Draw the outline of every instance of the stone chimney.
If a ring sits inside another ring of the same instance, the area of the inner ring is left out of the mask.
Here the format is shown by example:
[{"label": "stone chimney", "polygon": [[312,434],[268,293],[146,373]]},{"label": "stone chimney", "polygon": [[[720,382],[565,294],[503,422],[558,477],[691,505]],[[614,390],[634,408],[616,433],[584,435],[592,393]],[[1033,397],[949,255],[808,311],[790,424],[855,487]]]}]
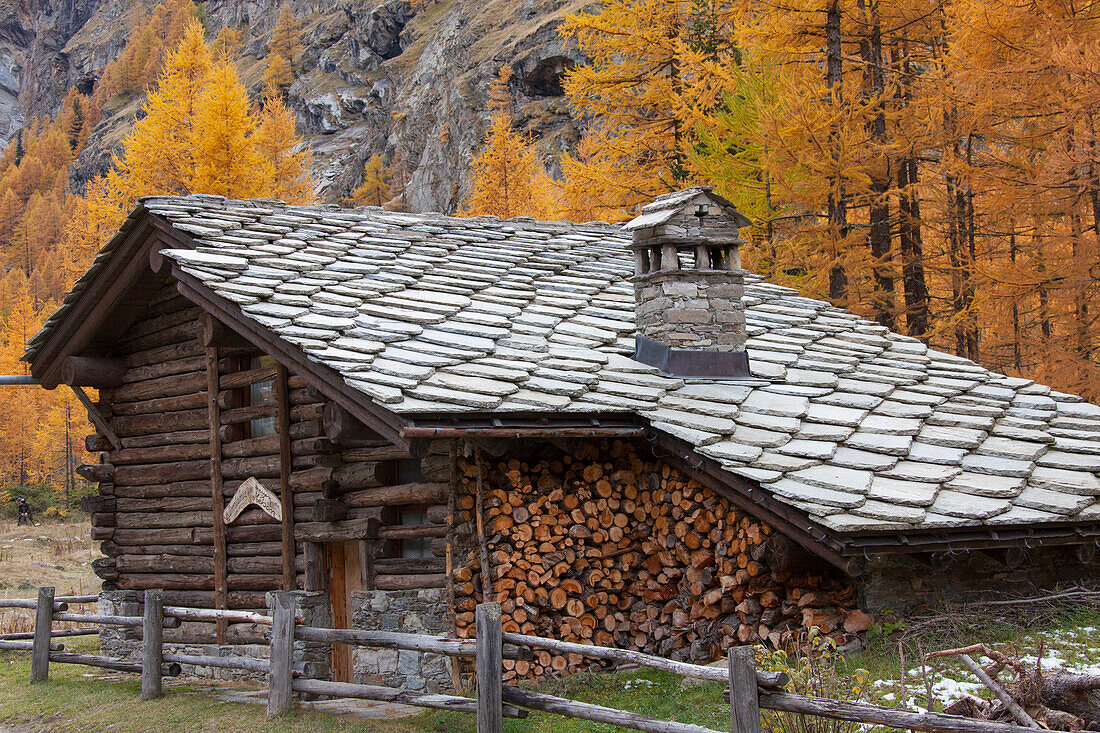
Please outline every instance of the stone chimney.
[{"label": "stone chimney", "polygon": [[637,334],[635,359],[659,368],[666,374],[684,377],[749,378],[743,303],[743,274],[738,247],[744,242],[738,235],[739,228],[752,224],[732,203],[706,187],[695,187],[661,196],[641,209],[640,215],[623,227],[634,237],[630,246],[634,254]]}]

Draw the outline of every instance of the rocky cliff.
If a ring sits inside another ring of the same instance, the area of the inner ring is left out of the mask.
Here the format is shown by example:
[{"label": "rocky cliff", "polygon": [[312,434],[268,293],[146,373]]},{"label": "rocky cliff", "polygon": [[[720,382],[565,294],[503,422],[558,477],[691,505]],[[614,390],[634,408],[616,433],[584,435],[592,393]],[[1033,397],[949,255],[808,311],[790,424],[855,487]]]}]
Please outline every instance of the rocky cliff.
[{"label": "rocky cliff", "polygon": [[[404,184],[409,209],[452,211],[464,195],[471,156],[482,140],[488,120],[487,90],[502,63],[512,64],[517,117],[553,166],[556,155],[576,142],[578,132],[561,96],[561,74],[581,58],[558,37],[557,26],[565,15],[591,4],[583,0],[441,0],[419,5],[408,0],[351,0],[330,5],[320,0],[293,0],[291,6],[301,21],[303,49],[288,100],[315,155],[320,195],[337,202],[359,183],[364,161],[377,152],[384,155]],[[0,134],[10,137],[33,116],[52,113],[72,85],[89,92],[105,65],[124,47],[132,21],[132,0],[26,0],[18,2],[0,3]],[[243,30],[242,77],[253,93],[258,93],[280,0],[210,0],[203,6],[211,37],[225,25]],[[138,109],[137,103],[108,112],[73,171],[75,187],[103,170]]]}]

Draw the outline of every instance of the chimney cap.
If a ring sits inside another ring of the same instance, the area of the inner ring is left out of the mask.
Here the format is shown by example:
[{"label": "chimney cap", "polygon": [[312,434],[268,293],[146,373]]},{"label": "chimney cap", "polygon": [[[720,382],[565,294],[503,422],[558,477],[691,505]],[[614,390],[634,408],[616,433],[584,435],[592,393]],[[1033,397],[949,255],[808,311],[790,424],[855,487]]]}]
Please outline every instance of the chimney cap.
[{"label": "chimney cap", "polygon": [[698,206],[713,204],[719,207],[722,213],[731,218],[730,224],[737,228],[751,226],[751,221],[745,215],[738,211],[732,202],[716,193],[708,186],[697,186],[678,191],[664,194],[648,204],[642,207],[638,216],[623,226],[624,231],[633,231],[658,227],[668,223],[674,218],[686,214],[698,217]]}]

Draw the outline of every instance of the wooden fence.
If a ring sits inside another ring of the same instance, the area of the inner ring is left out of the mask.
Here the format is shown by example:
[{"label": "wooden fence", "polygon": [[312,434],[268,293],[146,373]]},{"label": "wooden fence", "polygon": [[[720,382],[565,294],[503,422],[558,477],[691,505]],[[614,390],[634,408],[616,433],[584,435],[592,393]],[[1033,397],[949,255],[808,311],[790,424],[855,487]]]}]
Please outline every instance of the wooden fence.
[{"label": "wooden fence", "polygon": [[[31,651],[30,682],[46,681],[50,662],[83,664],[141,675],[141,697],[146,700],[160,696],[162,677],[179,675],[182,665],[207,666],[267,674],[268,716],[277,716],[292,710],[294,693],[374,700],[475,714],[478,733],[502,733],[504,718],[523,718],[533,710],[655,733],[719,733],[701,726],[649,717],[636,713],[580,702],[503,684],[503,660],[530,658],[534,649],[636,665],[688,677],[727,683],[732,733],[760,733],[760,709],[765,709],[933,733],[1034,733],[1032,728],[935,713],[923,713],[783,692],[789,678],[783,673],[757,671],[752,647],[731,647],[726,668],[696,665],[632,651],[502,632],[500,604],[484,603],[476,608],[476,639],[457,639],[371,630],[318,628],[300,624],[293,593],[276,592],[273,614],[163,606],[163,591],[145,591],[143,617],[67,613],[69,602],[91,602],[91,597],[55,598],[53,588],[41,588],[37,600],[0,600],[0,608],[33,608],[37,614],[32,640],[0,639],[0,650]],[[371,685],[314,679],[310,664],[293,662],[294,640],[416,651],[476,660],[476,698]],[[218,620],[253,623],[271,627],[270,659],[165,654],[162,629],[177,627],[182,620]],[[139,663],[92,655],[66,653],[57,639],[114,626],[141,628],[143,660]],[[93,624],[93,629],[52,630],[53,621]]]}]

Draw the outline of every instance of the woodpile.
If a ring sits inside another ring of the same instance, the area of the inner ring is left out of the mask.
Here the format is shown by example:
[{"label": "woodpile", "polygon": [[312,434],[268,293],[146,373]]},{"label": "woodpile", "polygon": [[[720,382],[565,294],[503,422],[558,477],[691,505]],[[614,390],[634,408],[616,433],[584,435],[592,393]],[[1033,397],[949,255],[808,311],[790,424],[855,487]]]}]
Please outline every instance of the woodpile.
[{"label": "woodpile", "polygon": [[[529,458],[492,461],[475,456],[460,462],[459,522],[475,524],[479,462],[483,486],[484,539],[489,565],[489,598],[502,603],[505,631],[640,650],[675,659],[703,662],[715,659],[730,645],[766,642],[780,647],[812,625],[845,643],[848,633],[865,629],[864,615],[854,609],[854,587],[838,575],[794,550],[768,526],[730,507],[724,499],[667,465],[647,457],[628,442],[572,443],[569,453],[558,450]],[[458,636],[473,635],[475,606],[483,597],[480,548],[473,547],[454,571]],[[508,678],[569,672],[586,664],[582,658],[539,652],[534,662],[506,661]]]}]

